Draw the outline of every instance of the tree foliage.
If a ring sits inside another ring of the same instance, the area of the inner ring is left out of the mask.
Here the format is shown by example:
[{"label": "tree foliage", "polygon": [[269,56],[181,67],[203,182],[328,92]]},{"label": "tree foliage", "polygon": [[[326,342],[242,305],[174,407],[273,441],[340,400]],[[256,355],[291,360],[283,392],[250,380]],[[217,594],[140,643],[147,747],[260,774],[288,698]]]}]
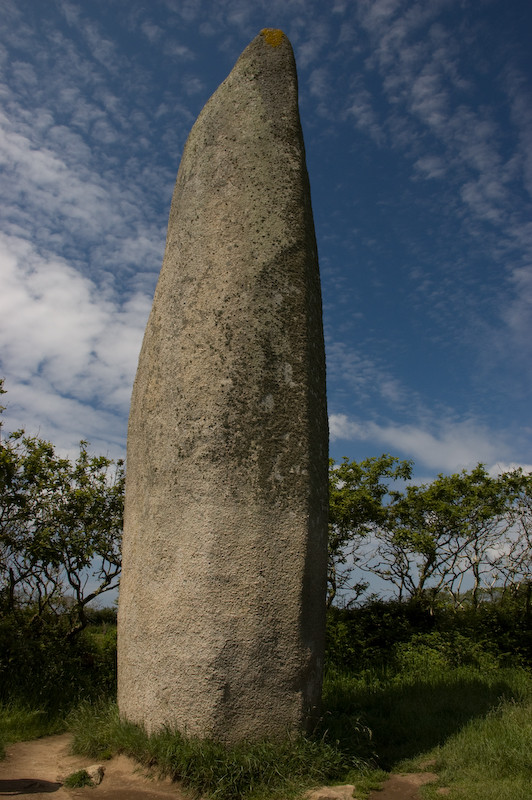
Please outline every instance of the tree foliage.
[{"label": "tree foliage", "polygon": [[348,590],[357,597],[368,585],[364,582],[353,583],[351,579],[354,568],[360,560],[360,544],[377,528],[385,524],[387,517],[387,503],[390,498],[390,482],[410,479],[413,464],[385,454],[379,457],[369,458],[359,463],[346,458],[337,466],[331,458],[329,465],[329,527],[328,596],[327,601],[329,607],[339,592]]},{"label": "tree foliage", "polygon": [[86,605],[118,585],[121,563],[120,551],[123,507],[124,470],[122,461],[115,463],[106,457],[89,455],[87,442],[81,441],[78,458],[74,461],[58,456],[52,443],[20,431],[12,432],[0,445],[0,615],[28,619],[28,608],[32,626],[39,626],[52,617],[60,620],[67,638],[74,636],[87,625]]},{"label": "tree foliage", "polygon": [[429,589],[434,594],[444,588],[456,597],[461,593],[466,574],[472,581],[474,602],[478,601],[478,594],[484,578],[493,571],[494,563],[500,544],[511,525],[510,512],[515,494],[514,481],[505,476],[491,477],[481,464],[472,470],[450,475],[440,475],[431,483],[418,486],[407,486],[405,492],[395,492],[386,524],[378,533],[378,544],[372,566],[373,572],[397,586],[399,599],[405,597],[421,597]]},{"label": "tree foliage", "polygon": [[532,586],[532,477],[519,469],[492,477],[480,463],[473,469],[450,475],[440,475],[431,482],[420,485],[401,485],[396,482],[410,480],[412,463],[385,455],[356,463],[344,459],[341,464],[330,468],[329,576],[329,605],[339,592],[349,590],[352,601],[357,599],[368,584],[363,577],[374,574],[394,587],[397,600],[417,599],[431,603],[444,592],[458,605],[467,590],[471,604],[476,605],[490,593]]}]

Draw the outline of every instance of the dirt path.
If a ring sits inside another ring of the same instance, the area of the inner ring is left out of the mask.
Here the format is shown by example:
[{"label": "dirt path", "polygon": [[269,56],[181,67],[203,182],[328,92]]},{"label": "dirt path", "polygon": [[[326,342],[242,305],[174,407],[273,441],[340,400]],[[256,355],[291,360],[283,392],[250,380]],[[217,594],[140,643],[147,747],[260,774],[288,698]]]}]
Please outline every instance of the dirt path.
[{"label": "dirt path", "polygon": [[[61,782],[69,774],[94,764],[94,760],[70,755],[71,734],[64,734],[15,744],[7,748],[6,760],[0,761],[0,798],[9,797],[30,800],[51,800],[50,795],[54,795],[54,800],[72,800],[76,798],[89,798],[96,800],[190,800],[190,795],[185,795],[177,785],[167,780],[149,779],[135,761],[124,756],[119,756],[102,763],[106,772],[100,786],[75,789],[64,787]],[[404,775],[392,775],[381,790],[370,793],[369,800],[419,800],[418,787],[437,778],[430,773]],[[324,787],[313,795],[328,800],[347,796],[345,787]]]},{"label": "dirt path", "polygon": [[381,790],[371,792],[369,796],[368,800],[419,800],[420,795],[418,791],[419,787],[436,780],[438,775],[426,773],[393,774],[386,782]]},{"label": "dirt path", "polygon": [[6,760],[0,761],[0,797],[12,797],[30,800],[51,800],[51,795],[58,800],[89,797],[95,800],[169,800],[190,800],[179,790],[179,786],[168,781],[150,780],[139,768],[136,762],[124,756],[118,756],[107,762],[101,762],[105,768],[105,775],[100,786],[74,789],[63,787],[61,782],[67,775],[95,763],[89,759],[70,755],[71,735],[64,734],[12,745],[7,748]]}]

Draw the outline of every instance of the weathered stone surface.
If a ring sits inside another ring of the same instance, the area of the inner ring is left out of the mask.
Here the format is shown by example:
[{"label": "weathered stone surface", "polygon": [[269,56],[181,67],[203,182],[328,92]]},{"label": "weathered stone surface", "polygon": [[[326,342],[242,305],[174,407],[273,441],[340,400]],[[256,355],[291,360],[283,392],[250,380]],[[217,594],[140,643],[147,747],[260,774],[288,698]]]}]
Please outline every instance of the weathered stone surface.
[{"label": "weathered stone surface", "polygon": [[122,579],[119,608],[119,705],[122,716],[153,730],[167,723],[190,734],[230,741],[283,735],[305,726],[319,704],[323,658],[327,499],[327,429],[324,356],[318,264],[307,173],[298,111],[296,68],[290,43],[280,31],[264,31],[253,40],[196,120],[184,150],[172,202],[164,260],[140,356],[130,412]]},{"label": "weathered stone surface", "polygon": [[102,781],[105,773],[105,767],[100,764],[94,764],[86,767],[86,771],[93,785],[95,786],[99,785]]}]

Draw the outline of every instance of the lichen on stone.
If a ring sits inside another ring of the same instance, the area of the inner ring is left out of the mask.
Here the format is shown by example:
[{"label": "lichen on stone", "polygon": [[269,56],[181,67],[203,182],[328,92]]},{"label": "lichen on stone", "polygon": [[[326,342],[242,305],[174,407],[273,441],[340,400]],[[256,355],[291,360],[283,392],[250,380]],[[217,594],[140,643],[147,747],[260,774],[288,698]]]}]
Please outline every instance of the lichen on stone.
[{"label": "lichen on stone", "polygon": [[284,33],[279,29],[274,29],[266,28],[261,30],[261,34],[264,38],[267,44],[273,47],[278,47],[282,42],[284,37]]}]

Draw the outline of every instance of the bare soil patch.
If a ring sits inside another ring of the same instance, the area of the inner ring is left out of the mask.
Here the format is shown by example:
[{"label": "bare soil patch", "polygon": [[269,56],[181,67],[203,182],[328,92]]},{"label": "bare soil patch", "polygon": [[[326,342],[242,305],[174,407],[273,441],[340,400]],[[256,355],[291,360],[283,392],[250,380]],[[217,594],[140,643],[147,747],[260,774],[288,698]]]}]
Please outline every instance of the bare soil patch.
[{"label": "bare soil patch", "polygon": [[373,791],[369,796],[368,800],[419,800],[420,795],[418,791],[419,787],[437,780],[437,775],[433,773],[426,772],[422,773],[392,774],[386,782],[381,790]]},{"label": "bare soil patch", "polygon": [[94,764],[94,760],[71,755],[70,751],[71,741],[70,733],[16,744],[7,748],[6,760],[0,761],[0,797],[11,797],[30,800],[48,799],[67,800],[90,797],[94,800],[169,800],[189,800],[190,796],[185,795],[176,784],[166,780],[151,779],[135,761],[124,756],[119,756],[102,763],[105,768],[105,774],[102,783],[96,787],[68,788],[62,785],[64,778],[74,772]]}]

